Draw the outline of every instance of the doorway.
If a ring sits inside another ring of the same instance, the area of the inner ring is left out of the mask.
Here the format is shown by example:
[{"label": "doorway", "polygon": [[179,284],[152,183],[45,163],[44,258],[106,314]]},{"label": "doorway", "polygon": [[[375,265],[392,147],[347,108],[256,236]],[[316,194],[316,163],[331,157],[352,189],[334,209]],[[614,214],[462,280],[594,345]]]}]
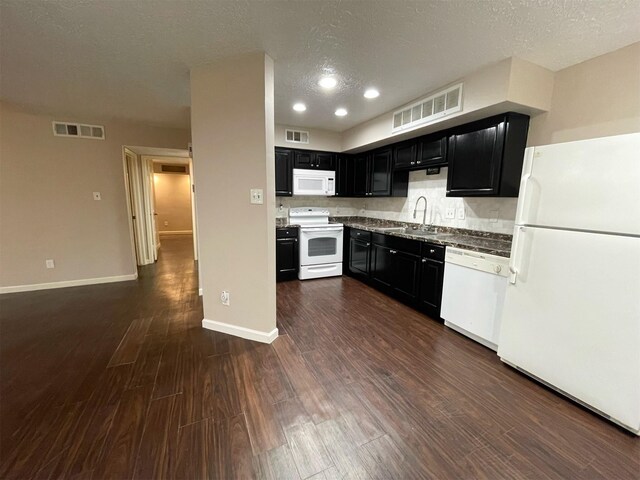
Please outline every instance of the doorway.
[{"label": "doorway", "polygon": [[132,259],[136,266],[152,264],[157,260],[162,244],[162,237],[179,235],[192,237],[193,259],[198,260],[198,249],[193,162],[187,150],[162,149],[149,147],[124,146],[123,151],[123,160],[126,196],[132,249]]}]

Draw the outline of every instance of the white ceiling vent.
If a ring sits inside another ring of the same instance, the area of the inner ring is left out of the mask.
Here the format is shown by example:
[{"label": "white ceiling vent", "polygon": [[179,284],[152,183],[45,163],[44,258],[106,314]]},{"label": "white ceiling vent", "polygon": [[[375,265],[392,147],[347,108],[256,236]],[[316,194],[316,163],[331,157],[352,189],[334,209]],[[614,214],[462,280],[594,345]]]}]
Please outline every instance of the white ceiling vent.
[{"label": "white ceiling vent", "polygon": [[462,110],[462,92],[463,84],[460,83],[423,99],[399,111],[394,112],[393,121],[392,132],[395,133],[445,117],[451,114]]},{"label": "white ceiling vent", "polygon": [[285,134],[286,142],[293,143],[309,144],[309,131],[294,130],[286,129]]},{"label": "white ceiling vent", "polygon": [[55,121],[52,122],[54,135],[57,136],[85,138],[104,140],[105,136],[104,127],[97,125],[80,124],[76,123],[60,122]]}]

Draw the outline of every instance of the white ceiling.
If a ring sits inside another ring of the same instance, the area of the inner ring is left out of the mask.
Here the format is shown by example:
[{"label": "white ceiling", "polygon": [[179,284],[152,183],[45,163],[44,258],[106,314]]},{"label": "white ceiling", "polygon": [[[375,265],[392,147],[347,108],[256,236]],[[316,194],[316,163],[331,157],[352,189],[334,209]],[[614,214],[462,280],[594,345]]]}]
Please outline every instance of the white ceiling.
[{"label": "white ceiling", "polygon": [[[640,40],[640,0],[436,0],[410,1],[391,0],[346,1],[321,0],[301,2],[286,1],[146,0],[0,0],[0,98],[52,113],[76,115],[79,122],[87,118],[121,118],[182,127],[189,127],[189,68],[224,57],[262,49],[274,58],[276,67],[276,123],[341,131],[391,109],[481,67],[513,55],[556,70],[624,46]],[[317,78],[324,72],[335,72],[340,78],[340,87],[330,95],[317,86]],[[377,100],[366,100],[361,96],[365,87],[372,85],[382,92]],[[298,100],[307,103],[308,110],[303,115],[292,111],[291,105]],[[337,106],[347,107],[349,115],[341,119],[333,115]]]}]

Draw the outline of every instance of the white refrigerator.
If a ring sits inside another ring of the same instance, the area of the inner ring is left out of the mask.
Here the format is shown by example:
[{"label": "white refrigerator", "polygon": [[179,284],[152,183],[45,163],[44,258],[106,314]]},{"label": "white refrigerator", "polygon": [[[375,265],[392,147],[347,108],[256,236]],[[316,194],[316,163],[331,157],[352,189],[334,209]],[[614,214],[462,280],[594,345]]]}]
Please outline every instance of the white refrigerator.
[{"label": "white refrigerator", "polygon": [[640,430],[640,133],[528,148],[526,151],[509,268],[510,272],[503,311],[498,353],[502,360],[637,434]]}]

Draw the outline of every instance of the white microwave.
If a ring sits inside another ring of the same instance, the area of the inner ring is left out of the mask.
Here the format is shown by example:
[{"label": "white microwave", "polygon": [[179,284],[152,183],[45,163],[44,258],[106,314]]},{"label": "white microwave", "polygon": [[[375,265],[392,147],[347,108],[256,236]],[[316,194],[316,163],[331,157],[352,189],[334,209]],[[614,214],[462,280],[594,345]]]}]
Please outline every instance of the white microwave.
[{"label": "white microwave", "polygon": [[293,169],[293,195],[335,196],[335,171],[319,170]]}]

